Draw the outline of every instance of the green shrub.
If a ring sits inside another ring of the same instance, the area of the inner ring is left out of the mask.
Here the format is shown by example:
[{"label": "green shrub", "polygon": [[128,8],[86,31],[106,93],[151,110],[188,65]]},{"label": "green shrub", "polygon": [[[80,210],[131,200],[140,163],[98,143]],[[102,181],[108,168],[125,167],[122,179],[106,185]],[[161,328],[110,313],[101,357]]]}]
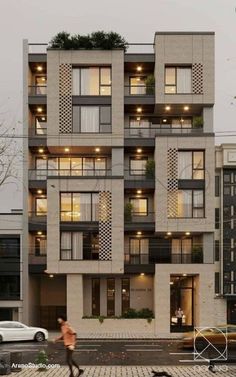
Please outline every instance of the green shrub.
[{"label": "green shrub", "polygon": [[38,371],[45,371],[47,370],[46,366],[48,362],[48,358],[46,352],[43,350],[39,352],[35,360],[36,364],[38,364],[39,368],[38,366]]},{"label": "green shrub", "polygon": [[154,314],[153,316],[153,311],[148,308],[144,308],[139,311],[138,312],[138,317],[141,318],[153,318]]},{"label": "green shrub", "polygon": [[133,205],[130,203],[126,203],[124,207],[124,217],[125,221],[130,222],[132,219],[132,215]]},{"label": "green shrub", "polygon": [[138,318],[138,313],[135,309],[131,308],[130,308],[124,312],[122,316],[124,318]]},{"label": "green shrub", "polygon": [[203,126],[203,117],[201,116],[196,116],[194,117],[193,118],[193,128],[202,128]]},{"label": "green shrub", "polygon": [[152,75],[148,75],[145,81],[146,89],[146,94],[151,95],[153,95],[155,92],[155,79],[154,75],[150,74]]},{"label": "green shrub", "polygon": [[151,159],[150,159],[148,160],[147,160],[145,168],[145,174],[147,179],[154,179],[155,177],[155,161]]}]

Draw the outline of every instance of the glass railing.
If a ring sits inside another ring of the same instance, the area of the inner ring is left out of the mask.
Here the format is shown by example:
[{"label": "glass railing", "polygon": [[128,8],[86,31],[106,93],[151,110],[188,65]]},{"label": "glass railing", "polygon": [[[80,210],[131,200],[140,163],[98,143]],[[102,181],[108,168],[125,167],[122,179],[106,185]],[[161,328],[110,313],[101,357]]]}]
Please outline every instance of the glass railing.
[{"label": "glass railing", "polygon": [[133,212],[129,215],[130,214],[125,214],[125,219],[124,217],[125,222],[130,223],[147,223],[154,222],[155,220],[155,213],[153,212],[147,212],[149,213],[143,212]]},{"label": "glass railing", "polygon": [[51,170],[43,169],[30,169],[28,173],[29,180],[45,180],[49,177],[67,177],[74,176],[79,178],[80,177],[98,177],[111,176],[113,172],[109,169],[56,169],[49,169]]},{"label": "glass railing", "polygon": [[46,137],[47,135],[47,124],[45,121],[44,126],[44,127],[37,128],[33,127],[29,128],[28,132],[29,134],[29,136],[34,137],[38,137],[38,138],[42,137]]},{"label": "glass railing", "polygon": [[46,54],[48,45],[47,43],[29,43],[28,46],[28,50],[29,54]]},{"label": "glass railing", "polygon": [[128,180],[133,181],[131,180],[138,181],[142,180],[147,181],[153,181],[155,178],[155,172],[151,172],[147,171],[147,173],[145,169],[128,169],[130,170],[125,170],[125,172],[124,176],[125,180]]},{"label": "glass railing", "polygon": [[151,257],[148,253],[144,254],[125,254],[125,264],[137,264],[135,265],[142,264],[188,264],[203,263],[203,253],[199,253],[197,254],[193,253],[189,254],[171,254],[171,255],[164,253],[160,253],[158,250],[157,255]]},{"label": "glass railing", "polygon": [[46,85],[37,85],[33,86],[28,86],[28,95],[31,96],[37,96],[46,95],[47,87]]},{"label": "glass railing", "polygon": [[45,210],[42,210],[38,211],[30,211],[28,212],[29,218],[37,220],[35,219],[38,219],[39,222],[44,219],[47,215],[47,211],[46,210],[44,211]]},{"label": "glass railing", "polygon": [[170,125],[165,125],[151,124],[151,122],[149,127],[126,127],[124,131],[125,138],[153,138],[157,135],[164,134],[199,134],[203,132],[203,128],[184,127],[182,128],[173,127]]},{"label": "glass railing", "polygon": [[124,95],[127,96],[141,96],[154,95],[155,93],[155,86],[153,85],[125,85],[124,88]]}]

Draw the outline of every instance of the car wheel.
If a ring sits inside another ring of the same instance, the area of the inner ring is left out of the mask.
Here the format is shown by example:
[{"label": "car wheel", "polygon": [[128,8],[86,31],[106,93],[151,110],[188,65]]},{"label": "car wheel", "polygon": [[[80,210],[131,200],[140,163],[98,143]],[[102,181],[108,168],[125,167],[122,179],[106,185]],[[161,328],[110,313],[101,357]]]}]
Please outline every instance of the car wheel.
[{"label": "car wheel", "polygon": [[34,338],[37,342],[41,342],[45,340],[45,336],[42,332],[38,332],[35,334],[35,338]]}]

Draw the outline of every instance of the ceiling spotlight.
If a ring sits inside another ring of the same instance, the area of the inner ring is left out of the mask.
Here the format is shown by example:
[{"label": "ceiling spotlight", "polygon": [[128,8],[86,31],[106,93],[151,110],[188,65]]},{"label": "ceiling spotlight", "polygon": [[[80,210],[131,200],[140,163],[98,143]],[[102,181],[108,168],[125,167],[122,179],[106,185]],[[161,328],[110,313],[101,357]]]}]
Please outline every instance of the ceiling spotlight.
[{"label": "ceiling spotlight", "polygon": [[144,276],[145,274],[144,273],[140,273],[140,276]]},{"label": "ceiling spotlight", "polygon": [[41,120],[44,121],[46,120],[45,117],[42,117]]},{"label": "ceiling spotlight", "polygon": [[142,71],[142,66],[137,66],[137,71],[140,72]]},{"label": "ceiling spotlight", "polygon": [[37,110],[38,113],[41,113],[43,111],[42,107],[38,107]]},{"label": "ceiling spotlight", "polygon": [[163,123],[166,123],[167,121],[167,119],[163,119]]},{"label": "ceiling spotlight", "polygon": [[54,276],[55,275],[51,274],[50,273],[49,278],[53,278]]},{"label": "ceiling spotlight", "polygon": [[44,149],[43,148],[39,148],[38,151],[39,153],[43,153],[44,151]]},{"label": "ceiling spotlight", "polygon": [[141,235],[143,233],[141,231],[137,231],[137,235]]},{"label": "ceiling spotlight", "polygon": [[142,149],[140,148],[138,148],[137,151],[137,153],[142,153]]},{"label": "ceiling spotlight", "polygon": [[65,148],[64,149],[65,152],[69,152],[71,150],[67,147]]},{"label": "ceiling spotlight", "polygon": [[100,152],[100,148],[96,147],[98,148],[95,148],[95,152]]},{"label": "ceiling spotlight", "polygon": [[166,107],[165,105],[165,110],[168,111],[172,110],[171,109],[171,108],[168,104]]},{"label": "ceiling spotlight", "polygon": [[138,113],[141,113],[142,112],[142,108],[140,107],[138,107],[137,110]]},{"label": "ceiling spotlight", "polygon": [[138,117],[136,119],[137,121],[141,121],[139,120],[142,118]]},{"label": "ceiling spotlight", "polygon": [[184,111],[188,111],[189,110],[189,106],[184,106]]},{"label": "ceiling spotlight", "polygon": [[46,81],[46,78],[44,77],[42,77],[42,81]]},{"label": "ceiling spotlight", "polygon": [[173,234],[171,232],[167,232],[167,235],[170,236]]},{"label": "ceiling spotlight", "polygon": [[188,236],[190,235],[190,232],[185,232],[185,235]]},{"label": "ceiling spotlight", "polygon": [[43,68],[42,66],[37,66],[37,71],[42,72]]},{"label": "ceiling spotlight", "polygon": [[142,190],[137,190],[137,194],[141,194],[142,192]]},{"label": "ceiling spotlight", "polygon": [[38,194],[42,194],[42,190],[40,189],[38,189],[37,192]]},{"label": "ceiling spotlight", "polygon": [[188,275],[185,273],[183,273],[183,276],[186,277]]},{"label": "ceiling spotlight", "polygon": [[37,233],[38,235],[42,235],[42,231],[38,231]]}]

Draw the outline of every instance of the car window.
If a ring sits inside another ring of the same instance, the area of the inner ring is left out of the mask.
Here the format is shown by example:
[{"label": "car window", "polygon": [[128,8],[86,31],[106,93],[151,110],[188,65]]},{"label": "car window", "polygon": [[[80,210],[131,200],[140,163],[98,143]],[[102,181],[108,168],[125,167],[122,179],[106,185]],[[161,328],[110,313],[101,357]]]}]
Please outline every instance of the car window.
[{"label": "car window", "polygon": [[11,327],[14,328],[24,328],[25,326],[20,323],[16,322],[13,322]]},{"label": "car window", "polygon": [[11,326],[11,324],[9,323],[0,323],[0,328],[10,328]]}]

